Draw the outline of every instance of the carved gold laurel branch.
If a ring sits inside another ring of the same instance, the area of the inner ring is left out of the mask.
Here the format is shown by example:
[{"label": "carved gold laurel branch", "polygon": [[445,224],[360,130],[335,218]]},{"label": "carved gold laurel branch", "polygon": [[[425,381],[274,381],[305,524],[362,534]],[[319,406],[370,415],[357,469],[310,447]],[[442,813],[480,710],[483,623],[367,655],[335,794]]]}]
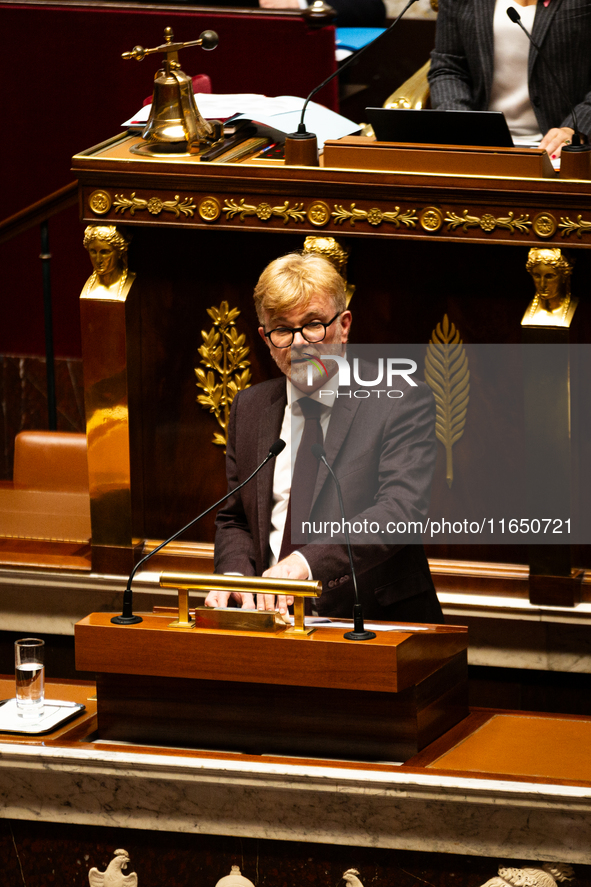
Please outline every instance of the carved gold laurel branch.
[{"label": "carved gold laurel branch", "polygon": [[193,216],[196,207],[191,197],[188,197],[181,201],[179,195],[175,195],[174,200],[164,200],[155,196],[145,199],[136,197],[136,193],[133,191],[128,199],[123,195],[116,194],[113,203],[116,212],[123,214],[128,208],[132,217],[136,211],[149,211],[152,215],[157,215],[164,211],[174,213],[177,218],[182,214],[186,216]]},{"label": "carved gold laurel branch", "polygon": [[402,224],[408,227],[414,227],[418,219],[415,208],[401,213],[400,207],[395,207],[394,211],[390,212],[385,212],[376,207],[372,208],[369,211],[357,209],[355,203],[351,203],[349,211],[341,205],[335,205],[335,211],[331,214],[334,219],[336,224],[341,224],[348,220],[350,221],[350,225],[354,228],[356,222],[363,220],[374,226],[380,225],[384,222],[392,223],[398,228]]},{"label": "carved gold laurel branch", "polygon": [[513,234],[516,229],[522,233],[528,233],[532,223],[529,219],[529,214],[521,215],[517,219],[512,211],[505,217],[498,218],[488,213],[478,216],[469,215],[467,208],[460,216],[452,211],[448,212],[444,220],[450,230],[456,230],[459,226],[465,231],[472,227],[479,227],[486,232],[491,232],[497,227],[509,229]]},{"label": "carved gold laurel branch", "polygon": [[240,313],[239,309],[230,309],[227,301],[223,301],[218,308],[214,307],[208,308],[207,312],[215,324],[209,332],[201,331],[203,344],[199,349],[202,367],[195,367],[196,383],[205,393],[197,396],[197,402],[214,414],[223,433],[215,432],[213,438],[213,443],[225,448],[227,444],[227,430],[231,404],[238,391],[249,387],[251,378],[248,359],[249,349],[245,344],[245,335],[238,333],[234,322]]},{"label": "carved gold laurel branch", "polygon": [[246,204],[243,197],[238,203],[233,199],[226,199],[223,211],[228,219],[232,218],[238,214],[242,222],[245,217],[255,215],[264,222],[275,216],[283,218],[285,225],[291,220],[303,222],[305,217],[304,203],[297,203],[291,208],[288,200],[281,206],[271,206],[269,203],[263,202],[257,205],[258,206]]},{"label": "carved gold laurel branch", "polygon": [[566,237],[573,233],[575,233],[580,240],[582,233],[591,233],[591,222],[584,221],[581,214],[578,214],[576,223],[568,217],[561,217],[558,228],[562,230],[562,237]]},{"label": "carved gold laurel branch", "polygon": [[470,377],[467,357],[458,331],[445,314],[442,324],[437,325],[428,344],[425,360],[425,379],[433,391],[436,403],[436,436],[445,448],[446,454],[446,475],[447,485],[451,488],[453,480],[453,470],[452,447],[462,436],[465,428],[470,387],[469,383]]}]

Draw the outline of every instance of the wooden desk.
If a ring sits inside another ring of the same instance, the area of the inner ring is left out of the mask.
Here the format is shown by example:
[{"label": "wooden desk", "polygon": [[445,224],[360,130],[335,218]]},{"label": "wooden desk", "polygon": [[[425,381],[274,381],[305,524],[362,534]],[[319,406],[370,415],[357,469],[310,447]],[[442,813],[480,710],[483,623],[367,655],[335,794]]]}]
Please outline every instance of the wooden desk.
[{"label": "wooden desk", "polygon": [[284,634],[199,629],[178,631],[170,627],[170,615],[144,615],[142,623],[131,626],[112,625],[111,614],[93,613],[76,625],[76,669],[97,674],[98,737],[152,743],[180,743],[193,747],[369,760],[405,760],[467,716],[467,631],[460,626],[409,627],[407,631],[380,632],[366,643],[345,640],[343,628],[320,626],[309,636],[300,638]]}]

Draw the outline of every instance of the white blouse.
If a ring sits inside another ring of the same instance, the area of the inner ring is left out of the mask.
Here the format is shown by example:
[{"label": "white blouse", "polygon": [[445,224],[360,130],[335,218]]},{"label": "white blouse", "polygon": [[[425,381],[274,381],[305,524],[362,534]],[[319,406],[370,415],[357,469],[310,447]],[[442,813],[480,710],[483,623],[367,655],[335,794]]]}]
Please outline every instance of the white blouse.
[{"label": "white blouse", "polygon": [[515,143],[535,143],[540,141],[542,137],[529,95],[528,86],[528,59],[530,47],[529,41],[519,26],[510,20],[506,11],[509,6],[516,7],[525,28],[531,34],[536,10],[536,5],[523,7],[511,0],[496,0],[493,25],[494,41],[494,56],[493,79],[489,110],[503,112]]}]

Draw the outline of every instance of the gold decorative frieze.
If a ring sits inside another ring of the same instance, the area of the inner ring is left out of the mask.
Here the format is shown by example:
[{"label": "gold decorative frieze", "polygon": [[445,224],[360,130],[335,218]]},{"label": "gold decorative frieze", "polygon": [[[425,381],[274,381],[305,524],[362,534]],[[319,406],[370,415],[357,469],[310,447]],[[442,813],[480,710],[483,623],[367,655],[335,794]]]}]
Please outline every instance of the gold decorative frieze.
[{"label": "gold decorative frieze", "polygon": [[591,233],[591,222],[582,220],[582,214],[579,214],[576,221],[572,221],[569,217],[561,217],[558,227],[561,231],[562,237],[567,237],[574,232],[580,240],[582,233]]},{"label": "gold decorative frieze", "polygon": [[449,230],[455,230],[460,227],[465,231],[473,227],[480,227],[483,231],[488,233],[494,231],[497,227],[508,229],[513,234],[516,230],[522,233],[529,234],[532,223],[529,219],[529,214],[523,214],[516,219],[514,212],[509,212],[508,216],[498,218],[487,212],[481,216],[470,215],[466,208],[460,216],[450,210],[444,220],[447,225]]},{"label": "gold decorative frieze", "polygon": [[154,215],[158,215],[162,212],[172,212],[178,218],[181,214],[192,217],[196,208],[191,197],[184,198],[181,202],[180,196],[176,194],[173,200],[163,200],[156,196],[145,199],[136,197],[136,193],[132,192],[129,198],[116,194],[113,203],[116,212],[123,214],[129,209],[131,217],[138,211],[147,211]]},{"label": "gold decorative frieze", "polygon": [[442,228],[444,221],[444,216],[441,210],[438,207],[430,206],[423,209],[419,214],[419,223],[424,230],[430,233],[435,233]]},{"label": "gold decorative frieze", "polygon": [[384,211],[376,207],[367,210],[361,210],[357,208],[355,203],[351,203],[348,211],[343,205],[335,205],[332,217],[338,225],[348,220],[353,228],[357,221],[365,221],[374,226],[378,226],[385,222],[393,223],[397,229],[402,224],[408,227],[414,227],[418,219],[415,208],[401,213],[400,207],[395,207],[394,212]]},{"label": "gold decorative frieze", "polygon": [[220,202],[214,197],[205,197],[198,203],[198,214],[200,218],[207,222],[215,222],[221,216],[222,208]]},{"label": "gold decorative frieze", "polygon": [[330,207],[323,201],[316,201],[307,208],[306,215],[309,222],[316,227],[322,227],[330,221],[331,215]]},{"label": "gold decorative frieze", "polygon": [[112,201],[110,194],[104,190],[100,189],[92,192],[88,199],[89,206],[92,212],[97,215],[105,215],[111,209]]},{"label": "gold decorative frieze", "polygon": [[447,485],[451,488],[453,480],[453,468],[452,447],[463,436],[466,420],[470,387],[470,376],[467,356],[458,331],[445,314],[442,322],[434,329],[426,351],[425,364],[425,379],[433,392],[436,403],[436,436],[446,450],[446,475]]},{"label": "gold decorative frieze", "polygon": [[213,443],[225,447],[227,443],[227,431],[231,404],[238,391],[249,387],[251,378],[250,363],[248,359],[249,349],[245,344],[245,335],[237,332],[235,322],[240,313],[239,309],[230,309],[227,301],[223,301],[218,308],[214,307],[208,308],[207,312],[214,322],[213,327],[208,332],[202,331],[203,344],[199,349],[202,367],[195,367],[196,385],[206,393],[197,396],[197,401],[214,415],[224,433],[214,433]]},{"label": "gold decorative frieze", "polygon": [[242,197],[238,203],[233,199],[226,199],[223,209],[227,219],[231,219],[239,215],[241,222],[248,216],[256,216],[262,221],[267,221],[273,217],[282,217],[285,225],[290,221],[304,222],[305,218],[304,203],[297,203],[290,207],[290,203],[287,199],[282,206],[272,206],[266,202],[262,202],[256,206],[245,203]]},{"label": "gold decorative frieze", "polygon": [[540,238],[545,239],[552,237],[556,232],[558,225],[555,217],[550,212],[540,212],[533,219],[532,225],[534,233]]}]

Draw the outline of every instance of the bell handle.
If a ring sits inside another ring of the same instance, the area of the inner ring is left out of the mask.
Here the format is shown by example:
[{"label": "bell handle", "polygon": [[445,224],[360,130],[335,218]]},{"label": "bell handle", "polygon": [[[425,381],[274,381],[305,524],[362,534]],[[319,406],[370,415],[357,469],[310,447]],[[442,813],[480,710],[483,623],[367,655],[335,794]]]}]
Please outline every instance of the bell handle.
[{"label": "bell handle", "polygon": [[192,41],[162,44],[156,47],[147,49],[141,46],[135,46],[131,52],[122,53],[122,59],[130,59],[134,58],[139,61],[143,60],[146,56],[159,52],[169,53],[176,52],[181,49],[193,46],[198,46],[202,45],[204,49],[209,50],[213,49],[218,44],[218,33],[208,30],[201,33],[200,37],[196,40]]}]

